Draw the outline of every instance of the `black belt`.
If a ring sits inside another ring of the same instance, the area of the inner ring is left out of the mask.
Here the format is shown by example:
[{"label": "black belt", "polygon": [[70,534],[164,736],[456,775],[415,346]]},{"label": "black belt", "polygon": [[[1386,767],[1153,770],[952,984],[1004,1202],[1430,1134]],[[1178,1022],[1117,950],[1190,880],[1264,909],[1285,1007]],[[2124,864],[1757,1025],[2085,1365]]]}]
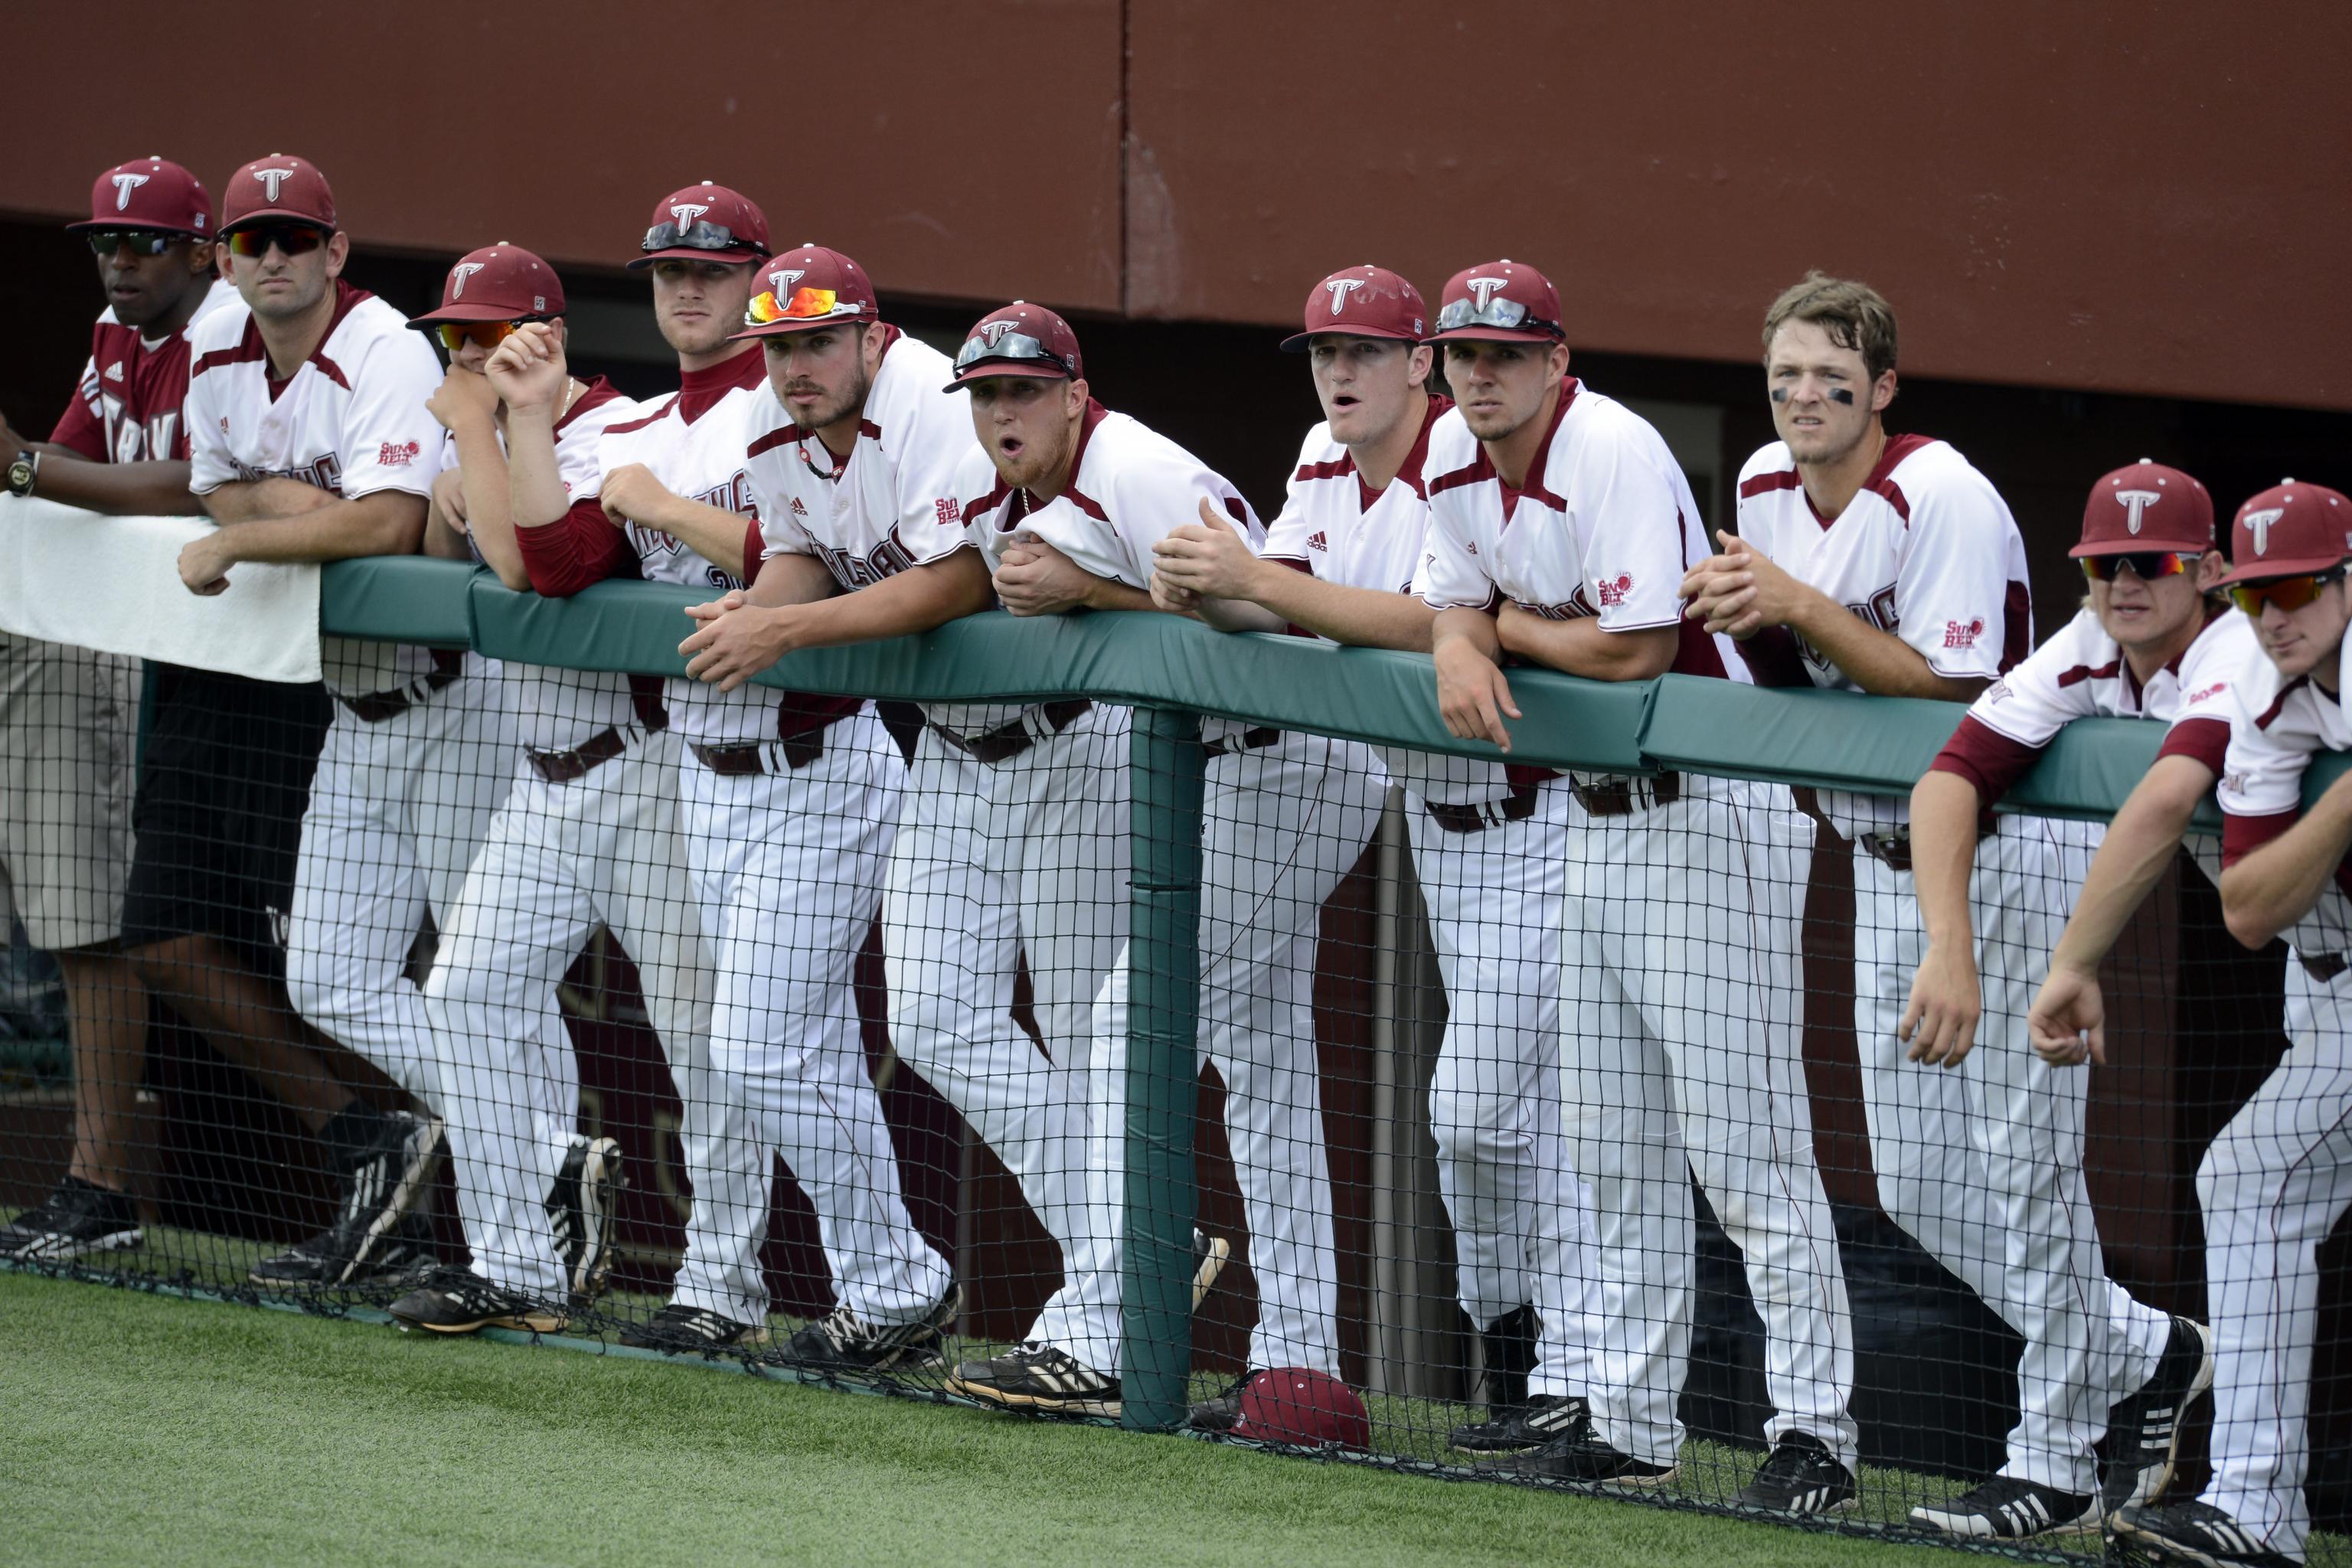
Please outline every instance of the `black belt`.
[{"label": "black belt", "polygon": [[1606,818],[1631,815],[1633,811],[1672,804],[1680,798],[1679,773],[1664,771],[1651,778],[1613,776],[1596,784],[1583,784],[1571,779],[1570,789],[1589,815]]},{"label": "black belt", "polygon": [[1423,803],[1428,815],[1442,829],[1456,834],[1476,833],[1501,823],[1526,820],[1537,811],[1538,790],[1533,785],[1519,788],[1499,800],[1479,805],[1430,801]]},{"label": "black belt", "polygon": [[456,682],[463,674],[463,653],[438,649],[432,651],[435,667],[430,672],[399,689],[352,697],[338,694],[336,700],[363,723],[377,724],[396,718],[431,695]]},{"label": "black belt", "polygon": [[1204,747],[1204,758],[1213,760],[1224,755],[1248,750],[1261,749],[1274,745],[1282,739],[1283,731],[1276,728],[1261,726],[1245,730],[1240,736],[1210,742]]},{"label": "black belt", "polygon": [[2352,966],[2352,959],[2342,953],[2330,953],[2305,955],[2298,952],[2296,956],[2299,963],[2312,979],[2322,984],[2328,984]]},{"label": "black belt", "polygon": [[526,760],[540,777],[551,784],[564,784],[582,777],[600,764],[622,754],[627,748],[627,738],[618,727],[608,727],[577,747],[569,750],[554,751],[525,748]]},{"label": "black belt", "polygon": [[[983,764],[996,765],[1031,750],[1040,738],[1031,733],[1024,719],[1017,719],[977,735],[964,736],[932,721],[927,725],[945,744]],[[1074,699],[1046,703],[1039,710],[1049,735],[1059,735],[1092,709],[1091,699]]]},{"label": "black belt", "polygon": [[774,741],[715,746],[692,742],[688,748],[703,765],[720,776],[747,776],[772,773],[765,752],[772,744],[789,768],[795,772],[821,759],[825,746],[824,729],[821,726]]},{"label": "black belt", "polygon": [[[1911,872],[1914,863],[1910,830],[1906,827],[1885,833],[1865,833],[1855,840],[1864,850],[1898,874]],[[1979,844],[1998,830],[1996,826],[1980,825],[1977,837]]]}]

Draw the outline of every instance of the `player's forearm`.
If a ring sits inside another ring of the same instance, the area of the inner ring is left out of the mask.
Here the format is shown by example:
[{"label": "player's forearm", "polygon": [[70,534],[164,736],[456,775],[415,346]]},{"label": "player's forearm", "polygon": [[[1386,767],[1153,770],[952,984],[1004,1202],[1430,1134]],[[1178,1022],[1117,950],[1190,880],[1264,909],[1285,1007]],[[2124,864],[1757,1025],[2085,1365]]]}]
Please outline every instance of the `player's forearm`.
[{"label": "player's forearm", "polygon": [[2226,927],[2248,948],[2261,948],[2311,910],[2352,845],[2352,774],[2339,780],[2285,833],[2257,848],[2224,871],[2221,885]]},{"label": "player's forearm", "polygon": [[373,556],[415,554],[421,544],[427,503],[425,498],[399,491],[380,491],[354,500],[331,500],[330,504],[295,515],[223,523],[219,543],[229,563],[322,562]]},{"label": "player's forearm", "polygon": [[1253,583],[1255,601],[1283,620],[1342,644],[1425,653],[1432,650],[1436,611],[1412,594],[1353,587],[1326,581],[1268,561]]},{"label": "player's forearm", "polygon": [[465,500],[473,549],[506,586],[520,591],[529,586],[529,576],[516,540],[512,518],[508,459],[500,447],[495,426],[487,420],[461,426],[455,435],[459,466],[458,478]]},{"label": "player's forearm", "polygon": [[840,594],[840,588],[828,571],[814,557],[803,554],[782,554],[766,558],[743,595],[746,605],[763,608],[804,605]]},{"label": "player's forearm", "polygon": [[1954,701],[1971,701],[1989,683],[1981,678],[1948,678],[1937,673],[1920,652],[1895,636],[1878,629],[1821,594],[1808,589],[1801,613],[1788,624],[1864,690],[1874,695],[1909,697]]},{"label": "player's forearm", "polygon": [[505,464],[508,485],[508,515],[516,528],[543,527],[561,520],[572,504],[563,489],[553,442],[552,420],[547,410],[515,410],[509,412]]},{"label": "player's forearm", "polygon": [[1450,644],[1459,644],[1483,656],[1488,662],[1499,664],[1504,654],[1495,616],[1480,609],[1451,608],[1434,612],[1432,628],[1432,647],[1433,653]]},{"label": "player's forearm", "polygon": [[43,443],[36,494],[42,499],[110,515],[184,516],[202,515],[203,505],[188,489],[191,465],[183,459],[121,463],[93,462],[65,447]]},{"label": "player's forearm", "polygon": [[421,552],[430,558],[457,561],[471,561],[472,555],[464,534],[443,511],[437,502],[429,502],[422,539]]},{"label": "player's forearm", "polygon": [[1619,632],[1606,631],[1594,616],[1556,622],[1529,613],[1507,611],[1496,621],[1503,650],[1567,673],[1605,681],[1640,680],[1664,674],[1671,668],[1679,645],[1679,626],[1648,627]]},{"label": "player's forearm", "polygon": [[2052,966],[2094,973],[2175,856],[2198,804],[2213,786],[2213,773],[2195,758],[2177,755],[2160,758],[2115,816],[2090,867],[2071,917],[2053,953]]},{"label": "player's forearm", "polygon": [[1090,581],[1087,588],[1083,608],[1096,611],[1136,611],[1155,612],[1160,609],[1146,590],[1132,587],[1123,583],[1088,574]]},{"label": "player's forearm", "polygon": [[724,571],[744,558],[747,531],[753,524],[743,515],[680,497],[666,495],[650,510],[658,515],[635,520],[680,540]]},{"label": "player's forearm", "polygon": [[965,548],[942,560],[898,573],[872,586],[775,612],[796,622],[792,645],[796,647],[834,647],[920,634],[950,621],[988,608],[992,600],[987,570],[977,551]]},{"label": "player's forearm", "polygon": [[1953,944],[1950,951],[1973,954],[1973,934],[1969,894],[1981,799],[1973,783],[1956,773],[1937,770],[1927,773],[1915,787],[1910,803],[1910,836],[1916,895],[1927,937],[1933,945]]},{"label": "player's forearm", "polygon": [[283,518],[342,503],[332,491],[280,476],[255,480],[225,482],[198,498],[205,512],[223,524],[270,518]]}]

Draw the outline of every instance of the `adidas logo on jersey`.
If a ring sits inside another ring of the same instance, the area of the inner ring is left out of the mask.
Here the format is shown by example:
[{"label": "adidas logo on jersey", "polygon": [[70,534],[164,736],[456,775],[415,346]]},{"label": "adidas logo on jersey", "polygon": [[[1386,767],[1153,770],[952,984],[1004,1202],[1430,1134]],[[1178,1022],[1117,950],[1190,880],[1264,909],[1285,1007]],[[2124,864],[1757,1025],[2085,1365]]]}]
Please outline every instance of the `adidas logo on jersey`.
[{"label": "adidas logo on jersey", "polygon": [[119,382],[125,378],[121,363],[118,361],[110,364],[104,373],[104,379]]},{"label": "adidas logo on jersey", "polygon": [[803,518],[809,515],[808,511],[802,500],[797,497],[793,497],[791,500],[791,510],[793,515]]},{"label": "adidas logo on jersey", "polygon": [[1326,533],[1319,531],[1310,535],[1306,543],[1308,549],[1328,552],[1328,544]]}]

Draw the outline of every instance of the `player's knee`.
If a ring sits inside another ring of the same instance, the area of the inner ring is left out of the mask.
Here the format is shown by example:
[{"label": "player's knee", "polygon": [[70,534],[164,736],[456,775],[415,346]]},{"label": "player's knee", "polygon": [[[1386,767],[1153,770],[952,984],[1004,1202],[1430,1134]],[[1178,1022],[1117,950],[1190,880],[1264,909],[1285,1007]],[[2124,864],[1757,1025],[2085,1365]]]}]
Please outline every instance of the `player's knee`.
[{"label": "player's knee", "polygon": [[1519,1126],[1518,1106],[1515,1097],[1456,1089],[1434,1089],[1430,1097],[1431,1131],[1442,1156],[1455,1160],[1491,1161],[1525,1155],[1531,1142]]},{"label": "player's knee", "polygon": [[339,1019],[342,1013],[341,1000],[346,994],[337,973],[339,967],[331,955],[319,950],[296,947],[288,952],[286,982],[289,1000],[297,1015],[321,1029]]}]

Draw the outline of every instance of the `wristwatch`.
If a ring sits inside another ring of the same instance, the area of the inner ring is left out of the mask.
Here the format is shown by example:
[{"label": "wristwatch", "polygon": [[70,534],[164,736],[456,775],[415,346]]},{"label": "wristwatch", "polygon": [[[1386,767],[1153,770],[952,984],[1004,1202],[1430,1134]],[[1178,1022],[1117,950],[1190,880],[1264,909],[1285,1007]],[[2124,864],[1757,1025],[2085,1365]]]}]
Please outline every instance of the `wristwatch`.
[{"label": "wristwatch", "polygon": [[20,498],[28,497],[33,493],[37,479],[40,454],[28,449],[17,452],[6,469],[5,487],[8,493]]}]

